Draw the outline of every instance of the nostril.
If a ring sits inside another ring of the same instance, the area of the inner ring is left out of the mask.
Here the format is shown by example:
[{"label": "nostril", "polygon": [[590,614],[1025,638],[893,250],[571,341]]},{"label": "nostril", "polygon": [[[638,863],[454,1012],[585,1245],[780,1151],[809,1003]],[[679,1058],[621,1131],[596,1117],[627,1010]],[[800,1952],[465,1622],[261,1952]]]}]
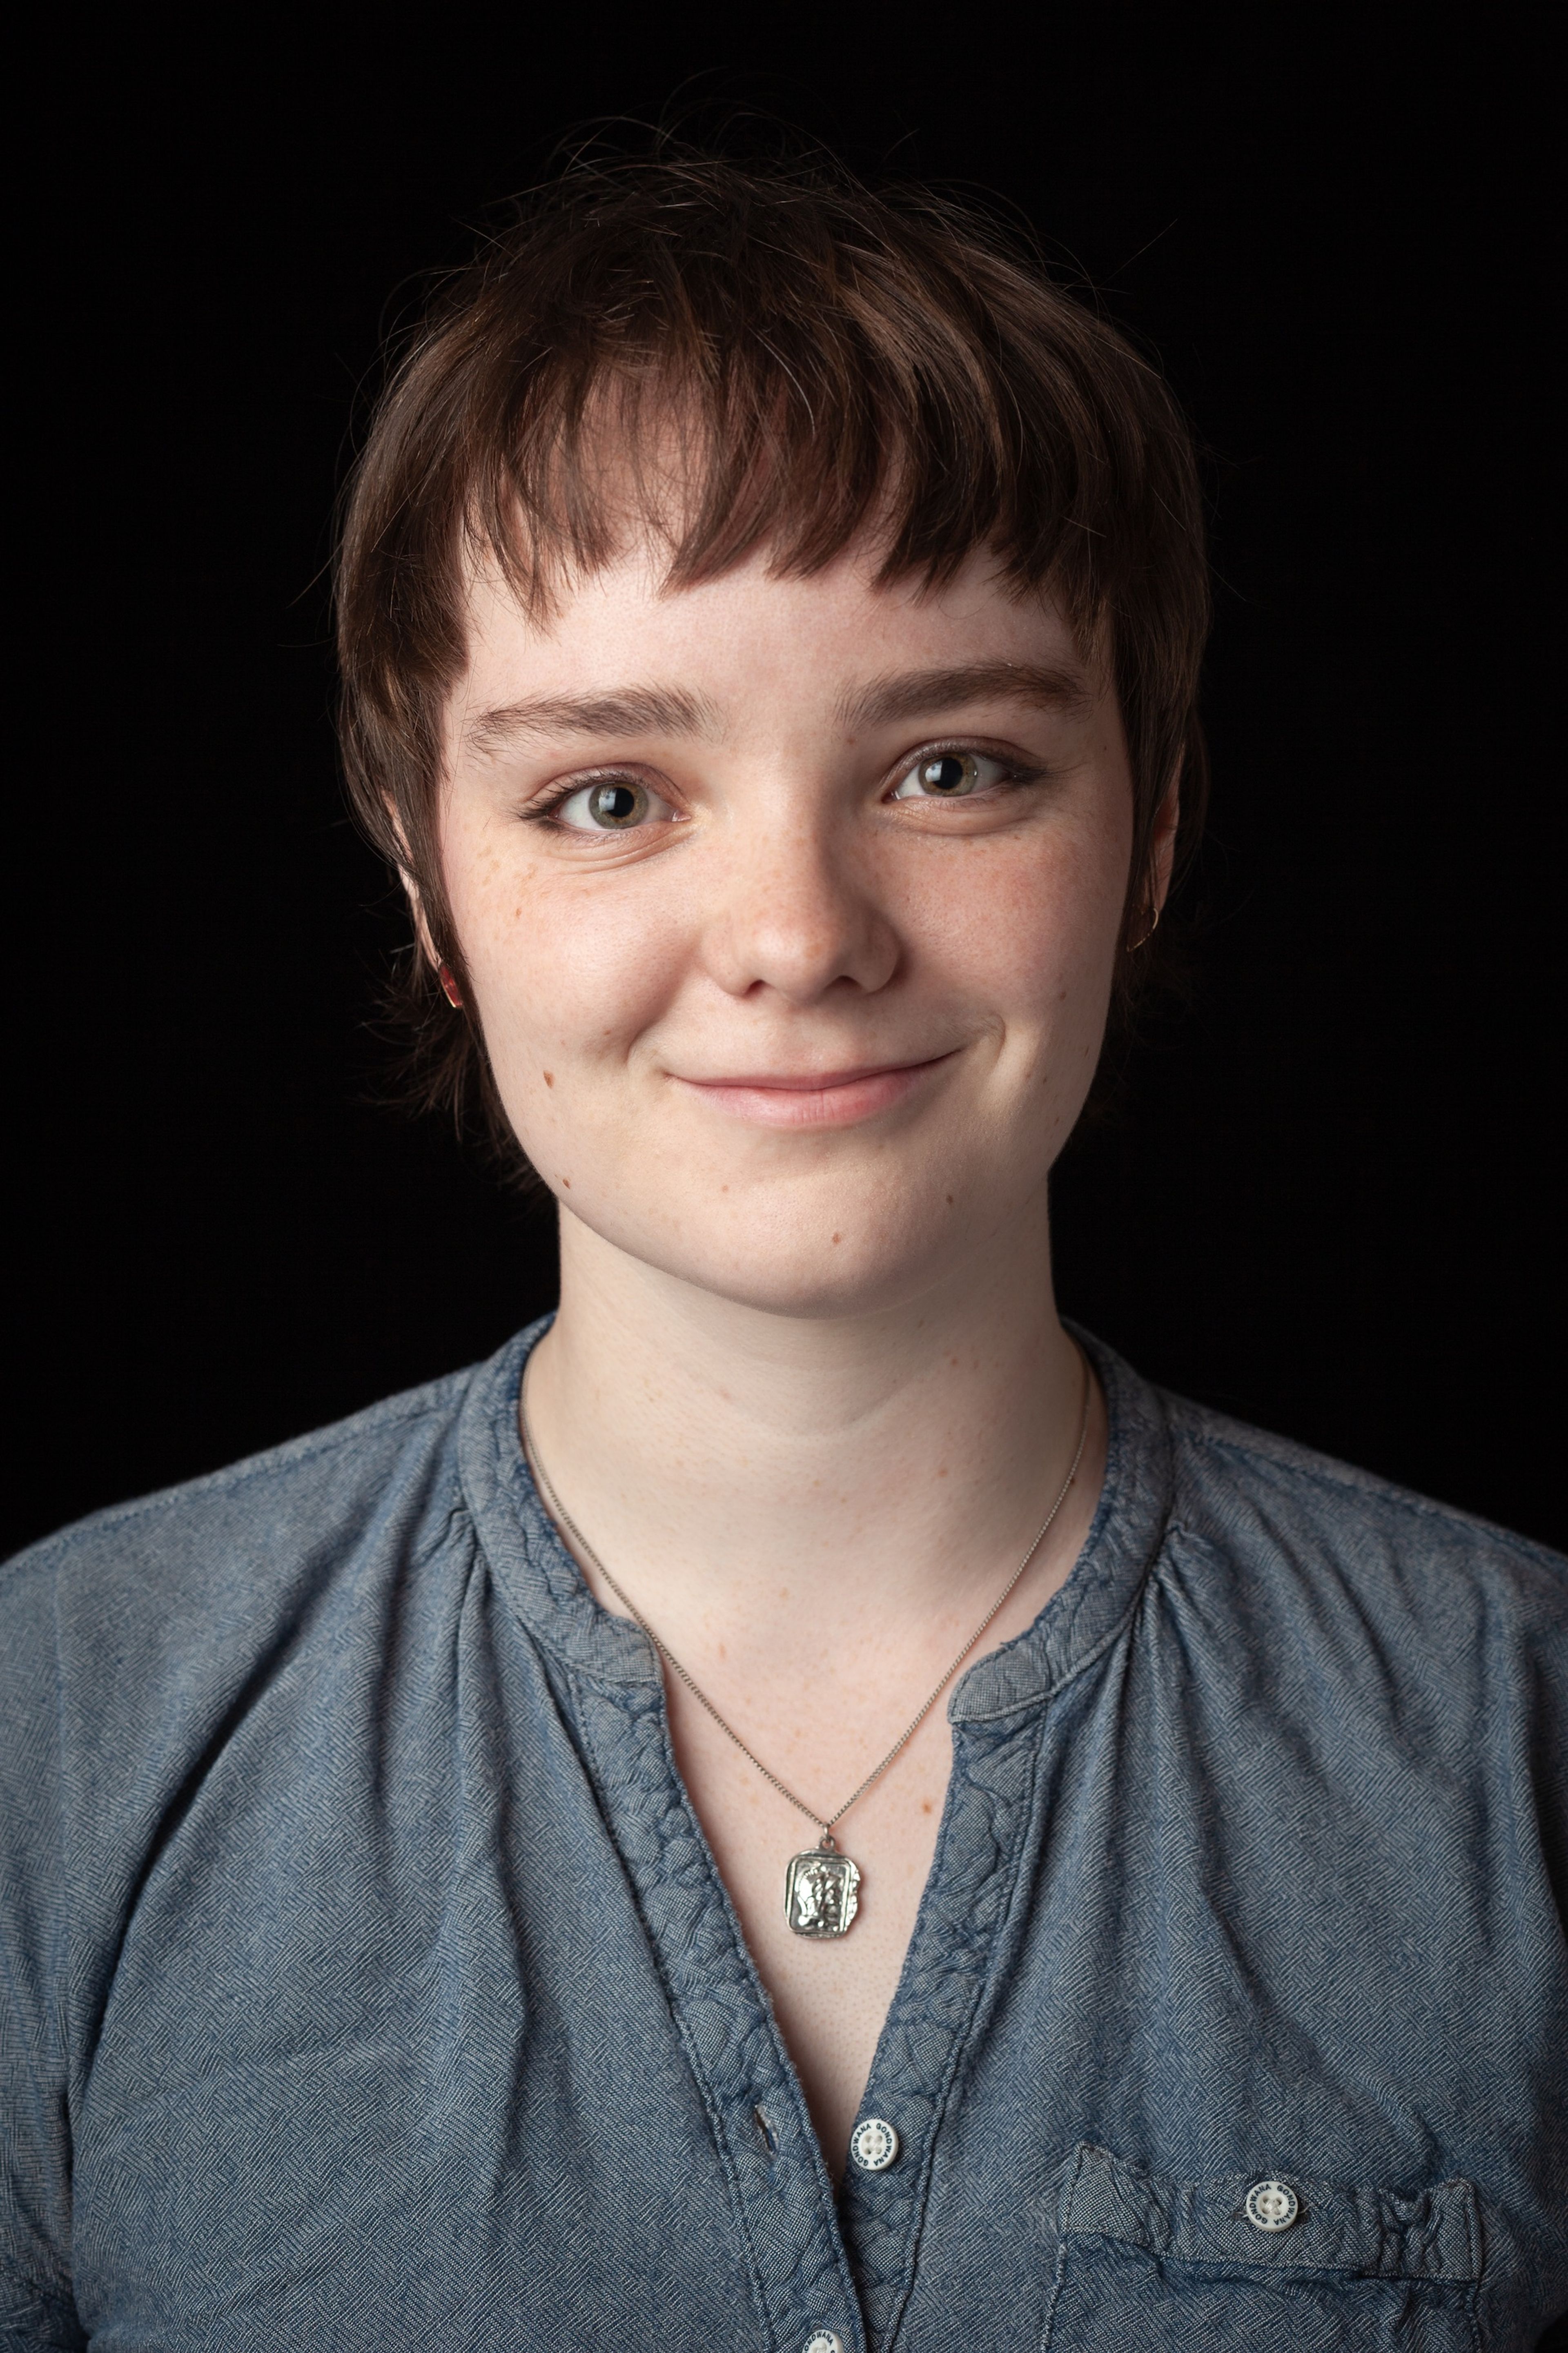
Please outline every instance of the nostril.
[{"label": "nostril", "polygon": [[816,1002],[831,992],[860,996],[885,988],[901,961],[898,944],[892,928],[873,915],[835,927],[782,923],[772,915],[750,925],[731,918],[719,927],[707,953],[711,967],[729,992],[744,997],[770,991],[795,1003]]}]

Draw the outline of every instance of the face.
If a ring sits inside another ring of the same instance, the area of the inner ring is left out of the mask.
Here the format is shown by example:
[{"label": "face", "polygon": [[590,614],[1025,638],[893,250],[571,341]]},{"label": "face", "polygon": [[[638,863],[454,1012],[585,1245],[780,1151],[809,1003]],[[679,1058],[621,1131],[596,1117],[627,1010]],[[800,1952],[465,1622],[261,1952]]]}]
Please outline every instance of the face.
[{"label": "face", "polygon": [[806,1317],[895,1306],[963,1271],[1030,1219],[1044,1231],[1045,1178],[1084,1103],[1101,1042],[1128,871],[1133,796],[1115,699],[1048,602],[1020,602],[980,559],[946,587],[876,586],[863,556],[807,580],[770,577],[763,559],[696,588],[665,591],[649,555],[635,551],[563,597],[547,626],[531,622],[495,579],[474,587],[469,669],[450,706],[440,846],[453,922],[501,1093],[518,1138],[566,1212],[614,1250],[725,1299]]}]

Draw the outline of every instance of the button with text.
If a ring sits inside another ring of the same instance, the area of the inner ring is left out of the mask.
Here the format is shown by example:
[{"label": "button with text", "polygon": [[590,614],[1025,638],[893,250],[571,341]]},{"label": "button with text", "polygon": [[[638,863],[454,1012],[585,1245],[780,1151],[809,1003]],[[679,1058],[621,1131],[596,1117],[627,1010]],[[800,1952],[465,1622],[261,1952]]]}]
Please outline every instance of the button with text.
[{"label": "button with text", "polygon": [[1287,2184],[1276,2179],[1266,2179],[1255,2183],[1245,2195],[1245,2217],[1255,2229],[1271,2233],[1288,2230],[1297,2219],[1299,2209],[1297,2196]]},{"label": "button with text", "polygon": [[891,2166],[899,2154],[900,2141],[896,2130],[883,2118],[873,2116],[863,2119],[856,2126],[851,2137],[850,2154],[856,2168],[867,2172],[879,2172]]}]

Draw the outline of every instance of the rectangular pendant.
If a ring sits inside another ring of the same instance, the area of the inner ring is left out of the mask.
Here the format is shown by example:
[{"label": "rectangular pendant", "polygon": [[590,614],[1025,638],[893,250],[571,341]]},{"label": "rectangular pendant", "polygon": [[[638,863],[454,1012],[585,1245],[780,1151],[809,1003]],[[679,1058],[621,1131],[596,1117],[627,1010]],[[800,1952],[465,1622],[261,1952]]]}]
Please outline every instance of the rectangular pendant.
[{"label": "rectangular pendant", "polygon": [[856,1916],[861,1872],[853,1861],[831,1847],[821,1847],[795,1855],[788,1864],[785,1892],[785,1913],[788,1925],[796,1935],[815,1939],[845,1936]]}]

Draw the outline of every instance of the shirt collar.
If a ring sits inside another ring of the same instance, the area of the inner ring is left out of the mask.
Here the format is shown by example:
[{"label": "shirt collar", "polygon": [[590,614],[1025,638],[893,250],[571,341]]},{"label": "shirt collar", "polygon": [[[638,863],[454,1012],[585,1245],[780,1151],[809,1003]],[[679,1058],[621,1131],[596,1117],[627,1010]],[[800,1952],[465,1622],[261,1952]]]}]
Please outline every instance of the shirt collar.
[{"label": "shirt collar", "polygon": [[499,1585],[531,1634],[568,1665],[600,1680],[624,1683],[655,1683],[661,1676],[657,1652],[638,1626],[600,1608],[560,1540],[537,1493],[522,1447],[519,1425],[519,1389],[527,1356],[555,1319],[546,1314],[508,1341],[488,1363],[477,1368],[461,1415],[458,1434],[460,1474],[477,1534]]},{"label": "shirt collar", "polygon": [[1160,1395],[1109,1348],[1076,1325],[1069,1325],[1099,1377],[1107,1409],[1107,1454],[1100,1498],[1087,1535],[1067,1578],[1023,1633],[982,1658],[959,1679],[948,1711],[952,1722],[980,1722],[1042,1703],[1096,1659],[1125,1626],[1165,1534],[1173,1492],[1172,1453],[1167,1416]]},{"label": "shirt collar", "polygon": [[[997,1719],[1044,1702],[1096,1658],[1125,1625],[1166,1529],[1173,1482],[1170,1432],[1161,1396],[1103,1344],[1074,1326],[1100,1378],[1108,1411],[1107,1460],[1100,1500],[1087,1537],[1069,1577],[1022,1635],[982,1658],[959,1679],[947,1712],[955,1723]],[[526,1356],[554,1319],[546,1315],[509,1340],[473,1377],[460,1419],[458,1440],[461,1478],[477,1534],[498,1582],[531,1634],[568,1665],[600,1680],[629,1684],[656,1683],[661,1671],[653,1645],[633,1622],[603,1609],[590,1594],[542,1504],[523,1452],[518,1428],[518,1394]]]}]

